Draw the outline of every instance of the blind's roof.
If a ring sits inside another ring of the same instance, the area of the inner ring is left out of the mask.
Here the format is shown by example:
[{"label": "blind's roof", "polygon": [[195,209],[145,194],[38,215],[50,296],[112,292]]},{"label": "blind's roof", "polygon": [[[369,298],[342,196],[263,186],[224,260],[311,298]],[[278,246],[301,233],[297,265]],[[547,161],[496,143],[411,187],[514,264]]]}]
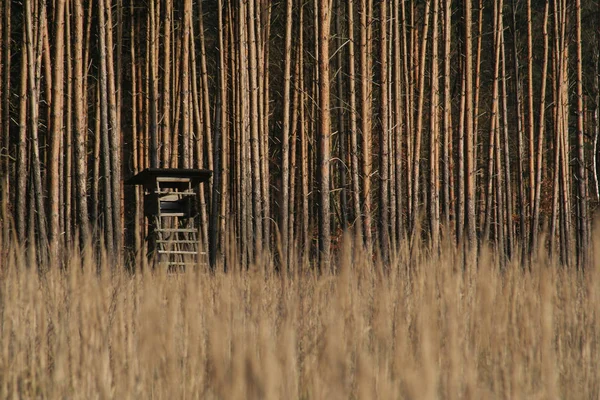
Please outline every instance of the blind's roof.
[{"label": "blind's roof", "polygon": [[212,174],[212,171],[204,169],[165,168],[148,168],[125,180],[124,183],[128,185],[141,185],[150,184],[157,178],[189,178],[192,182],[193,185],[208,181]]}]

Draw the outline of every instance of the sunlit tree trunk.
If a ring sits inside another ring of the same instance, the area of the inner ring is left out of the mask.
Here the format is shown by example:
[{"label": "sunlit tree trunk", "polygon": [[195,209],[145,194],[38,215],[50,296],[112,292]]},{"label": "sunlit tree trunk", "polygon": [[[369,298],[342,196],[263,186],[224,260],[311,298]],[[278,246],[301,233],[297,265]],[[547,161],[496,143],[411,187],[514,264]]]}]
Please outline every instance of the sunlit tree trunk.
[{"label": "sunlit tree trunk", "polygon": [[289,156],[290,119],[291,99],[290,91],[291,83],[292,41],[292,12],[293,0],[287,0],[286,5],[285,43],[284,54],[284,86],[283,95],[282,148],[281,152],[282,158],[282,167],[281,210],[280,225],[279,229],[281,237],[284,261],[286,260],[289,245],[288,240],[289,227],[288,226],[289,204],[289,187],[290,183]]},{"label": "sunlit tree trunk", "polygon": [[330,208],[329,195],[330,173],[330,134],[331,130],[330,111],[330,87],[329,64],[329,44],[331,11],[328,0],[320,4],[319,9],[319,106],[319,168],[320,172],[319,193],[319,237],[320,265],[322,270],[328,269],[330,265],[331,242],[330,231]]},{"label": "sunlit tree trunk", "polygon": [[472,62],[472,31],[471,27],[472,21],[472,7],[471,0],[465,0],[464,4],[465,42],[465,95],[465,119],[466,171],[466,190],[465,197],[467,228],[467,234],[471,252],[476,255],[477,244],[475,212],[475,178],[476,168],[474,156],[473,114],[473,78],[472,73],[473,69]]},{"label": "sunlit tree trunk", "polygon": [[51,259],[56,260],[59,256],[59,252],[61,237],[59,215],[59,191],[61,176],[59,165],[60,161],[61,137],[63,133],[63,97],[64,55],[64,28],[65,0],[57,0],[55,11],[55,19],[54,34],[55,42],[53,87],[51,108],[52,112],[50,147],[50,155],[48,167],[49,205],[50,222],[49,236]]},{"label": "sunlit tree trunk", "polygon": [[[29,96],[30,110],[30,119],[31,143],[33,159],[32,161],[35,197],[35,204],[37,211],[38,226],[40,242],[40,258],[45,261],[48,242],[45,207],[43,200],[43,191],[40,160],[38,129],[39,124],[38,115],[38,90],[39,86],[36,80],[36,58],[34,55],[32,9],[31,0],[25,1],[25,9],[27,45],[28,75]],[[38,53],[41,53],[40,46],[38,46]]]},{"label": "sunlit tree trunk", "polygon": [[19,95],[19,132],[17,148],[17,177],[16,200],[16,217],[15,219],[17,232],[17,236],[20,242],[24,244],[27,234],[26,218],[27,202],[28,155],[27,136],[27,103],[28,99],[27,74],[27,65],[28,61],[26,48],[27,44],[26,40],[25,25],[24,26],[21,46],[22,50],[21,55],[20,84]]},{"label": "sunlit tree trunk", "polygon": [[113,197],[111,194],[112,173],[110,151],[109,114],[108,85],[107,81],[108,71],[107,73],[108,65],[106,51],[106,25],[104,0],[100,0],[98,4],[99,24],[100,31],[99,35],[100,51],[100,93],[101,125],[102,147],[102,160],[104,176],[104,205],[103,209],[104,215],[104,223],[105,243],[108,254],[113,254],[114,245],[113,214]]},{"label": "sunlit tree trunk", "polygon": [[451,66],[452,60],[451,56],[452,8],[452,0],[444,0],[444,22],[443,26],[444,36],[444,98],[443,121],[443,132],[444,136],[442,148],[442,152],[443,174],[442,178],[443,188],[443,215],[445,228],[452,235],[452,229],[450,225],[450,212],[451,208],[450,183],[452,170],[450,164],[450,149],[452,145],[452,110],[451,87]]},{"label": "sunlit tree trunk", "polygon": [[379,198],[380,217],[379,220],[379,243],[384,261],[388,259],[388,255],[390,243],[389,238],[390,231],[389,220],[389,177],[388,154],[388,114],[389,110],[388,99],[388,83],[387,79],[388,69],[387,56],[388,58],[387,31],[387,4],[388,0],[382,0],[380,4],[380,109],[380,113],[381,128],[379,144],[380,167]]},{"label": "sunlit tree trunk", "polygon": [[420,233],[416,231],[420,210],[419,204],[420,194],[420,172],[422,135],[425,91],[425,73],[427,48],[431,0],[428,0],[425,5],[424,20],[424,25],[422,37],[421,50],[419,64],[420,68],[419,73],[419,86],[416,127],[413,154],[412,179],[412,188],[413,186],[412,197],[411,232],[414,237],[418,238]]},{"label": "sunlit tree trunk", "polygon": [[371,106],[370,89],[371,73],[368,66],[370,57],[368,43],[368,25],[370,18],[368,15],[367,0],[361,0],[360,15],[360,60],[361,92],[361,122],[362,144],[362,169],[363,183],[362,190],[364,238],[368,246],[371,246],[372,239],[371,226],[371,141]]},{"label": "sunlit tree trunk", "polygon": [[360,188],[359,175],[358,140],[357,108],[356,93],[355,51],[354,18],[354,0],[348,0],[347,14],[348,16],[348,35],[349,39],[348,46],[348,68],[350,115],[350,144],[351,162],[352,184],[352,194],[354,225],[354,231],[356,235],[362,236],[362,217],[360,207]]},{"label": "sunlit tree trunk", "polygon": [[531,235],[530,240],[532,251],[536,251],[539,228],[540,211],[541,191],[543,156],[543,146],[545,131],[546,90],[548,70],[549,36],[548,29],[549,7],[549,1],[546,1],[543,26],[544,48],[544,53],[542,65],[542,70],[540,90],[540,97],[539,116],[536,166],[535,171],[535,188]]},{"label": "sunlit tree trunk", "polygon": [[581,30],[581,0],[576,0],[576,38],[577,90],[577,159],[578,164],[576,169],[577,179],[578,203],[577,239],[578,247],[577,258],[578,256],[578,266],[582,267],[587,264],[587,255],[589,251],[588,228],[588,214],[587,210],[588,206],[587,197],[587,179],[585,157],[585,145],[583,91],[582,55]]},{"label": "sunlit tree trunk", "polygon": [[438,24],[439,4],[438,0],[434,0],[433,14],[432,37],[431,66],[431,81],[430,120],[430,152],[429,156],[430,162],[430,182],[429,186],[430,196],[429,208],[430,228],[430,234],[433,250],[437,251],[439,247],[439,195],[440,191],[439,176],[439,96],[438,33],[439,29]]},{"label": "sunlit tree trunk", "polygon": [[80,241],[82,245],[87,242],[89,230],[87,196],[87,176],[86,125],[84,107],[88,107],[84,100],[84,79],[85,81],[83,58],[83,21],[84,13],[81,0],[74,0],[75,33],[74,62],[74,109],[75,115],[74,136],[75,146],[74,150],[75,162],[75,190],[77,202],[77,223],[80,237]]}]

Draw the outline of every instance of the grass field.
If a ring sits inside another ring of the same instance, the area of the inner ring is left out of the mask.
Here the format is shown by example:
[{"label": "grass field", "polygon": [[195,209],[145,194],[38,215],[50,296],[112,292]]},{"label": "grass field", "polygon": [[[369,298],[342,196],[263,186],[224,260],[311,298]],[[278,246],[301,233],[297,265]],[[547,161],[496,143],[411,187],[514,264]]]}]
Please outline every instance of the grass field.
[{"label": "grass field", "polygon": [[528,270],[514,263],[501,270],[490,252],[482,252],[479,267],[462,268],[462,255],[448,249],[439,257],[430,257],[423,251],[410,261],[401,254],[385,267],[373,262],[348,241],[341,247],[335,273],[318,274],[306,265],[292,264],[289,273],[275,273],[264,263],[226,274],[201,271],[172,275],[142,271],[132,274],[74,253],[64,271],[51,265],[43,275],[27,261],[31,254],[10,244],[3,258],[0,279],[0,398],[68,398],[337,399],[360,398],[452,399],[457,398],[597,399],[600,394],[600,291],[599,283],[600,261],[584,272],[558,267],[541,255]]}]

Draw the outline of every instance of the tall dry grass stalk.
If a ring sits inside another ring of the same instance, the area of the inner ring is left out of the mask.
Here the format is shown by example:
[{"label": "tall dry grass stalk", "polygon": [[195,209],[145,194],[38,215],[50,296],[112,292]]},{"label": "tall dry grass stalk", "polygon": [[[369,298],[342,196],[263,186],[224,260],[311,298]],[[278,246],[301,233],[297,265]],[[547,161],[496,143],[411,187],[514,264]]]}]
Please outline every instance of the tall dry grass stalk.
[{"label": "tall dry grass stalk", "polygon": [[502,269],[492,253],[484,251],[478,268],[462,268],[462,255],[447,247],[439,257],[413,251],[411,262],[408,250],[392,258],[388,266],[377,265],[347,238],[340,248],[336,274],[318,274],[306,265],[278,274],[259,264],[244,270],[231,268],[229,274],[192,271],[175,275],[141,270],[134,273],[113,270],[108,264],[99,265],[91,255],[72,252],[65,270],[51,265],[43,274],[30,261],[34,256],[28,250],[5,242],[0,277],[0,398],[148,398],[259,399],[488,398],[597,398],[600,394],[599,320],[600,302],[599,277],[600,263],[582,273],[557,267],[541,255],[529,271],[512,262]]}]

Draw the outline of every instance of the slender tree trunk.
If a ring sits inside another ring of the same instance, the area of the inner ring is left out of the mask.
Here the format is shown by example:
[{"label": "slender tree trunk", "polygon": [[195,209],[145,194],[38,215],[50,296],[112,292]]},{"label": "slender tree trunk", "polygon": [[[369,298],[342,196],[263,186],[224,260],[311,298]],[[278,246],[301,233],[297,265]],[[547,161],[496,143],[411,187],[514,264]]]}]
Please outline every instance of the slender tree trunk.
[{"label": "slender tree trunk", "polygon": [[[305,117],[305,109],[306,105],[305,96],[306,88],[304,78],[304,68],[300,68],[300,75],[300,128],[301,154],[301,164],[302,220],[302,239],[301,244],[303,248],[310,249],[309,234],[309,163],[308,146],[307,121]],[[300,28],[299,41],[299,54],[301,66],[303,65],[304,39],[304,31],[303,27],[304,17],[304,6],[300,5],[300,9],[299,24]]]},{"label": "slender tree trunk", "polygon": [[368,22],[370,19],[368,15],[367,0],[361,0],[361,6],[360,11],[361,15],[360,26],[360,65],[361,87],[361,121],[363,161],[362,165],[363,185],[363,200],[364,236],[367,246],[372,246],[371,219],[371,140],[371,106],[370,89],[371,73],[368,67],[370,55],[368,45]]},{"label": "slender tree trunk", "polygon": [[[180,75],[181,83],[181,105],[182,117],[181,146],[182,152],[177,164],[182,168],[190,168],[190,147],[189,143],[190,133],[190,117],[189,113],[190,93],[189,63],[190,45],[190,31],[192,7],[191,0],[184,0],[183,23],[181,61],[181,71]],[[210,132],[205,133],[210,134]]]},{"label": "slender tree trunk", "polygon": [[282,135],[282,180],[281,203],[280,231],[283,251],[283,260],[287,260],[288,248],[289,244],[288,241],[289,189],[290,182],[289,159],[290,116],[291,100],[290,92],[291,80],[292,34],[292,12],[293,0],[286,0],[286,7],[285,43],[284,66],[284,81]]},{"label": "slender tree trunk", "polygon": [[337,97],[336,101],[337,113],[337,132],[339,152],[339,160],[341,160],[341,166],[339,174],[339,182],[340,222],[342,231],[346,231],[348,224],[347,193],[347,169],[348,161],[346,153],[347,141],[346,114],[344,86],[343,83],[344,68],[343,55],[345,46],[341,22],[343,11],[343,4],[344,0],[337,0],[337,10],[335,17],[337,37],[336,44],[336,61],[338,70],[336,74]]},{"label": "slender tree trunk", "polygon": [[206,133],[206,142],[207,154],[208,154],[206,167],[211,170],[214,170],[213,157],[212,132],[211,120],[210,101],[208,81],[208,76],[205,45],[204,18],[202,7],[202,2],[198,2],[199,13],[200,37],[199,39],[201,56],[200,59],[202,90],[202,97],[204,129]]},{"label": "slender tree trunk", "polygon": [[65,0],[57,0],[55,11],[55,22],[54,31],[55,43],[53,88],[51,108],[52,114],[50,145],[50,158],[48,166],[49,188],[49,202],[50,224],[49,236],[51,260],[56,260],[59,256],[59,252],[61,237],[59,215],[59,191],[61,176],[59,168],[60,158],[60,149],[61,137],[63,130],[63,97],[64,55],[64,18]]},{"label": "slender tree trunk", "polygon": [[[5,1],[3,4],[3,15],[0,21],[0,25],[2,25],[2,32],[0,46],[0,79],[1,79],[0,86],[0,149],[9,148],[10,126],[10,104],[11,82],[11,20],[11,1]],[[0,162],[0,170],[4,178],[0,181],[0,185],[3,189],[0,195],[0,204],[4,204],[4,201],[9,201],[10,197],[9,172],[9,157],[4,157]]]},{"label": "slender tree trunk", "polygon": [[429,23],[431,0],[427,0],[425,7],[424,18],[424,25],[422,37],[421,51],[419,64],[420,68],[419,73],[419,89],[417,115],[416,128],[414,143],[412,175],[412,185],[413,189],[412,194],[411,232],[414,237],[418,238],[420,233],[416,231],[419,216],[420,180],[420,168],[421,158],[420,160],[422,138],[423,122],[423,115],[425,91],[425,72]]},{"label": "slender tree trunk", "polygon": [[392,218],[392,222],[395,226],[396,234],[394,245],[397,247],[404,236],[403,209],[403,203],[402,198],[404,192],[402,188],[403,184],[403,172],[402,168],[403,152],[402,150],[403,142],[402,138],[405,131],[404,110],[407,107],[402,89],[402,84],[403,78],[401,58],[402,58],[400,28],[400,4],[399,0],[394,0],[394,16],[392,22],[394,37],[393,42],[394,54],[393,58],[394,72],[394,91],[392,95],[395,97],[395,107],[394,114],[395,118],[394,131],[394,148],[393,163],[395,180],[391,182],[395,187],[395,204],[391,204],[395,211],[395,218]]},{"label": "slender tree trunk", "polygon": [[82,246],[87,243],[89,230],[88,217],[87,192],[87,176],[86,125],[84,108],[88,106],[83,102],[84,96],[84,81],[86,80],[87,70],[84,75],[83,52],[83,9],[81,0],[74,0],[75,32],[74,65],[74,93],[75,129],[74,133],[75,147],[74,151],[75,155],[75,169],[77,222],[80,236],[80,242]]},{"label": "slender tree trunk", "polygon": [[[496,138],[499,134],[498,118],[499,106],[499,79],[500,57],[501,44],[500,37],[500,25],[501,13],[498,1],[495,1],[493,10],[494,54],[493,84],[492,87],[492,106],[490,118],[489,148],[488,161],[488,169],[486,199],[486,210],[484,222],[483,237],[483,241],[488,241],[491,229],[493,209],[493,187],[495,172],[500,168],[494,165],[499,158],[495,155],[500,151],[496,144]],[[499,203],[496,203],[497,208]]]},{"label": "slender tree trunk", "polygon": [[19,132],[17,150],[17,180],[16,205],[16,219],[17,237],[21,243],[25,243],[27,232],[26,220],[27,200],[27,179],[28,175],[27,136],[27,103],[28,99],[27,76],[27,67],[28,63],[27,56],[27,47],[26,30],[24,24],[23,29],[21,59],[19,105]]},{"label": "slender tree trunk", "polygon": [[[515,84],[515,100],[514,107],[516,118],[517,135],[518,145],[518,157],[517,161],[518,173],[519,200],[518,204],[519,214],[519,235],[523,249],[523,254],[527,254],[527,240],[529,229],[527,225],[531,218],[527,218],[527,209],[531,204],[531,200],[526,198],[525,187],[525,174],[523,165],[525,154],[525,147],[523,134],[522,113],[522,106],[521,102],[522,96],[522,87],[520,75],[520,67],[518,51],[518,35],[516,19],[516,7],[515,0],[512,0],[511,9],[512,7],[512,19],[513,39],[512,54],[515,72]],[[533,186],[533,180],[531,180],[531,186]]]},{"label": "slender tree trunk", "polygon": [[465,18],[465,118],[466,166],[466,208],[467,232],[470,248],[473,254],[476,254],[477,245],[475,211],[475,178],[476,168],[474,156],[473,113],[473,80],[472,73],[473,69],[472,62],[472,37],[471,33],[472,13],[472,7],[471,0],[465,0],[464,6]]},{"label": "slender tree trunk", "polygon": [[[172,150],[171,145],[171,71],[171,43],[173,6],[171,0],[165,0],[163,42],[162,46],[163,50],[163,54],[162,83],[163,81],[162,100],[161,131],[162,141],[162,164],[166,167],[177,167],[178,160],[171,160],[171,154]],[[185,6],[184,17],[187,10],[188,2],[187,0],[183,2]],[[186,63],[187,57],[182,57],[182,63]],[[185,26],[189,27],[189,22],[184,22],[184,32]]]},{"label": "slender tree trunk", "polygon": [[433,15],[431,65],[431,90],[430,117],[430,185],[430,198],[429,209],[431,236],[433,250],[437,251],[439,247],[439,195],[440,191],[439,176],[439,92],[438,39],[438,24],[439,0],[434,0]]},{"label": "slender tree trunk", "polygon": [[28,81],[29,89],[30,115],[30,127],[32,143],[31,144],[33,156],[32,163],[33,167],[35,198],[35,203],[37,210],[39,235],[40,239],[40,259],[45,262],[47,255],[48,241],[45,209],[43,199],[43,192],[40,161],[38,130],[39,123],[38,116],[38,87],[35,77],[35,62],[33,42],[33,33],[32,10],[31,0],[26,0],[25,5],[25,12],[27,36]]},{"label": "slender tree trunk", "polygon": [[[478,168],[480,142],[479,139],[479,130],[481,80],[481,65],[482,45],[484,33],[483,32],[483,13],[484,9],[483,0],[479,0],[478,9],[478,20],[477,41],[475,59],[474,83],[473,118],[473,136],[474,150],[473,158],[475,161],[475,168]],[[479,191],[479,205],[475,204],[477,222],[480,223],[483,206],[483,191]],[[481,174],[476,172],[475,177],[475,188],[477,189]]]},{"label": "slender tree trunk", "polygon": [[101,130],[101,122],[100,89],[99,85],[95,85],[95,94],[94,98],[95,100],[94,108],[95,106],[94,143],[92,181],[92,214],[93,228],[96,232],[99,227],[100,211],[99,207],[100,191],[100,181],[101,147],[103,142],[103,138]]},{"label": "slender tree trunk", "polygon": [[[157,50],[158,44],[156,43],[157,39],[157,28],[155,4],[155,0],[150,0],[149,14],[148,18],[149,32],[148,54],[149,58],[149,64],[148,68],[150,92],[149,95],[149,131],[150,136],[149,157],[150,167],[155,168],[159,168],[159,158],[158,149],[159,145],[158,134],[158,112],[157,108],[158,98],[158,68],[157,64],[158,60]],[[101,53],[101,61],[102,59],[102,51]]]},{"label": "slender tree trunk", "polygon": [[350,141],[352,184],[352,192],[354,227],[354,233],[360,237],[362,234],[362,217],[360,209],[360,193],[358,147],[358,134],[356,92],[355,52],[354,23],[354,0],[348,0],[347,14],[348,16],[348,70],[350,113]]},{"label": "slender tree trunk", "polygon": [[380,210],[379,229],[379,238],[383,259],[386,260],[389,258],[389,249],[390,245],[389,236],[389,177],[388,154],[388,112],[389,108],[388,101],[388,84],[387,79],[388,69],[387,56],[388,58],[387,31],[387,4],[388,0],[382,0],[380,4],[380,80],[380,100],[381,112],[380,119],[381,123],[380,148],[380,181],[379,206]]},{"label": "slender tree trunk", "polygon": [[100,33],[99,32],[100,52],[100,97],[102,149],[102,160],[104,176],[104,208],[103,206],[104,218],[105,243],[108,254],[113,254],[114,244],[114,234],[113,225],[114,221],[113,214],[113,201],[114,197],[111,194],[112,187],[111,186],[113,169],[111,169],[109,121],[109,110],[107,74],[106,35],[105,5],[104,0],[99,0],[98,8]]},{"label": "slender tree trunk", "polygon": [[[139,99],[138,88],[141,88],[138,82],[139,77],[136,50],[136,45],[135,34],[137,26],[134,14],[134,0],[130,0],[130,33],[131,81],[131,86],[132,135],[132,169],[135,174],[141,172],[143,164],[141,154],[143,138],[138,129],[138,119],[142,112],[142,107],[139,107]],[[143,225],[141,208],[142,188],[136,186],[134,190],[134,197],[135,201],[134,212],[134,250],[136,253],[142,250],[142,227]],[[76,0],[80,4],[79,0]]]},{"label": "slender tree trunk", "polygon": [[[115,259],[120,261],[122,250],[122,237],[123,231],[121,197],[121,134],[119,121],[120,121],[117,97],[116,79],[114,69],[113,41],[112,20],[112,0],[100,0],[105,2],[106,17],[106,57],[108,89],[108,100],[110,120],[110,155],[111,177],[112,214],[114,231],[113,235],[114,237]],[[120,49],[117,47],[117,54],[116,58],[120,58]]]},{"label": "slender tree trunk", "polygon": [[[251,165],[252,165],[252,201],[255,225],[254,226],[255,243],[256,249],[260,252],[264,246],[263,239],[263,223],[266,223],[263,218],[261,178],[260,155],[259,151],[260,145],[258,111],[258,79],[256,41],[255,16],[254,4],[255,0],[249,0],[247,16],[249,32],[249,40],[248,44],[249,50],[249,62],[250,120]],[[288,154],[282,157],[289,157],[289,149]],[[287,224],[283,229],[287,230]]]},{"label": "slender tree trunk", "polygon": [[330,214],[329,191],[330,173],[329,169],[330,153],[330,134],[331,130],[330,111],[330,87],[329,64],[329,47],[330,25],[331,12],[329,2],[325,1],[319,5],[319,20],[320,24],[319,37],[319,128],[319,159],[320,178],[319,187],[319,235],[320,265],[322,270],[327,270],[330,266],[331,239],[330,234]]},{"label": "slender tree trunk", "polygon": [[508,102],[506,67],[506,58],[504,40],[503,11],[502,13],[503,0],[499,0],[501,8],[499,25],[501,29],[500,37],[502,53],[502,61],[501,65],[502,73],[502,122],[504,137],[504,181],[505,185],[504,192],[504,200],[506,208],[506,218],[504,223],[506,224],[506,255],[510,258],[513,252],[514,244],[513,213],[513,201],[511,179],[509,145],[508,111],[507,100]]},{"label": "slender tree trunk", "polygon": [[442,150],[443,174],[442,178],[443,186],[443,207],[444,225],[451,235],[450,216],[451,204],[450,187],[451,187],[450,180],[452,171],[450,167],[450,148],[452,145],[452,125],[451,118],[452,114],[451,83],[451,66],[452,60],[451,56],[452,8],[452,0],[444,0],[444,22],[443,26],[444,34],[444,98],[443,121],[443,132],[444,136]]},{"label": "slender tree trunk", "polygon": [[[528,123],[529,151],[530,197],[530,206],[532,210],[535,208],[535,200],[536,192],[535,188],[537,184],[536,182],[535,153],[534,133],[535,129],[534,120],[534,99],[533,76],[533,49],[532,30],[533,26],[531,10],[531,0],[527,0],[526,4],[527,10],[527,91]],[[547,39],[547,27],[544,26],[545,32],[545,42]],[[532,228],[531,236],[533,236],[533,230],[538,228]],[[538,158],[542,156],[538,153]],[[534,220],[535,216],[531,218]]]},{"label": "slender tree trunk", "polygon": [[545,132],[545,112],[546,106],[545,101],[548,70],[548,60],[549,44],[548,29],[549,7],[549,1],[546,1],[543,26],[544,48],[544,54],[542,67],[541,86],[538,129],[537,156],[535,174],[535,187],[534,202],[531,235],[530,240],[532,252],[537,250],[537,244],[539,225],[539,221],[541,194],[543,155],[543,143]]},{"label": "slender tree trunk", "polygon": [[585,267],[588,259],[589,245],[587,227],[588,214],[587,209],[588,205],[587,200],[587,189],[586,185],[587,181],[585,157],[585,152],[584,148],[585,144],[583,94],[582,50],[581,37],[581,0],[576,0],[576,30],[577,74],[577,150],[578,166],[577,170],[578,207],[579,211],[578,220],[578,235],[577,233],[579,251],[577,253],[579,267]]},{"label": "slender tree trunk", "polygon": [[64,205],[62,224],[64,232],[64,243],[71,245],[73,236],[72,234],[73,206],[73,181],[72,177],[73,167],[73,74],[72,47],[70,42],[71,34],[71,18],[72,8],[71,1],[67,0],[65,7],[65,28],[66,58],[65,62],[66,72],[66,114],[64,118],[65,128],[65,133],[62,140],[63,162],[63,174],[64,178],[63,183],[64,188],[60,193],[65,195],[62,202]]}]

